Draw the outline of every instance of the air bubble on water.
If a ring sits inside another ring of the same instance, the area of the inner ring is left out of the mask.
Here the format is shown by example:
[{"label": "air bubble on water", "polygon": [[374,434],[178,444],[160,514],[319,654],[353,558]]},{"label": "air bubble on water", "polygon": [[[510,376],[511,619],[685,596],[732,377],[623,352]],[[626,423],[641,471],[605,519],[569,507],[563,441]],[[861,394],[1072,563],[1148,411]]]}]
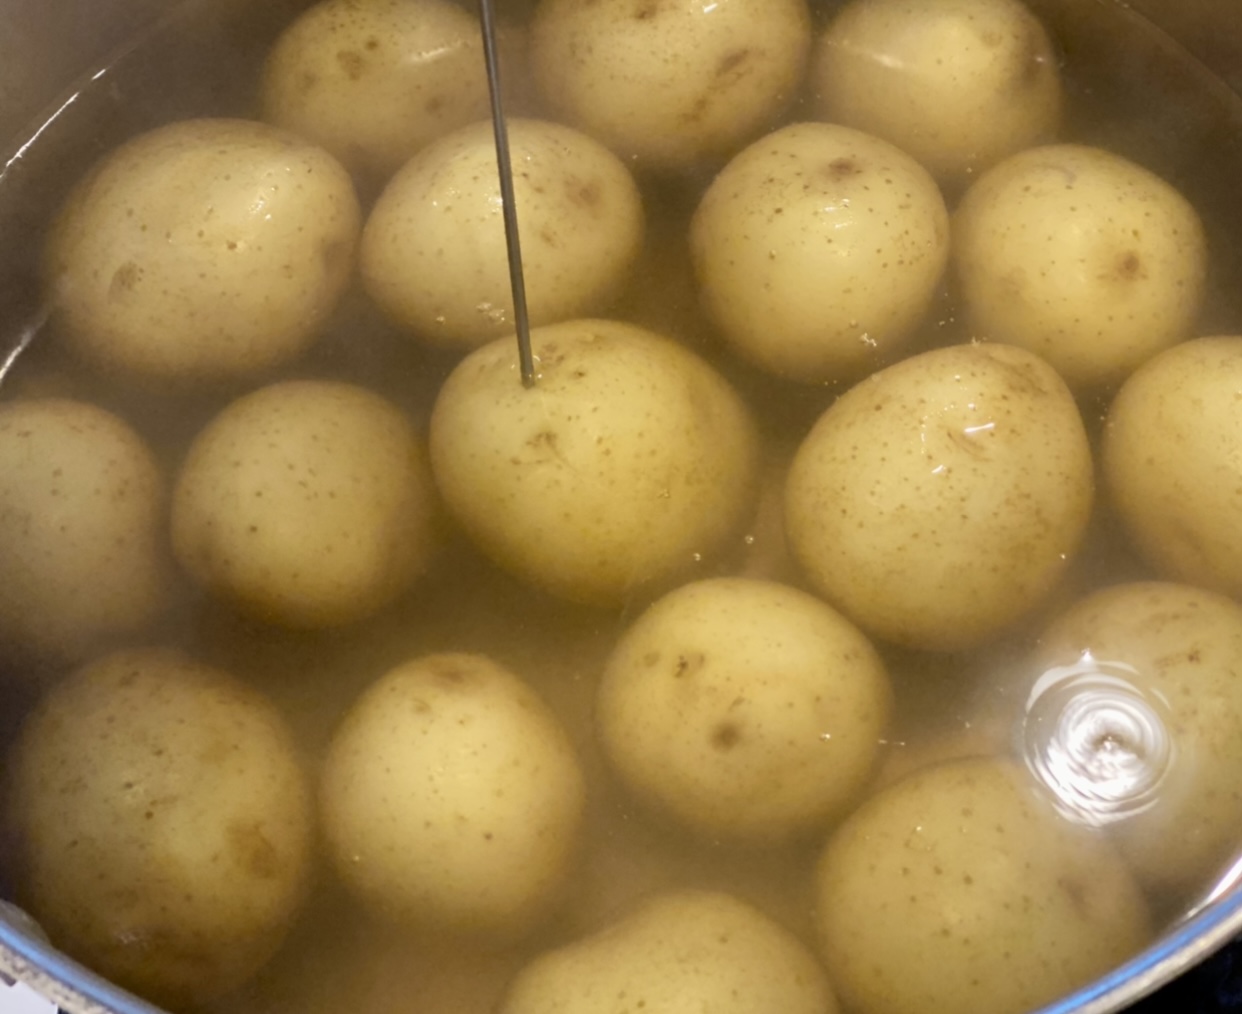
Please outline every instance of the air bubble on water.
[{"label": "air bubble on water", "polygon": [[447,319],[445,315],[441,314],[435,316],[434,321],[436,324],[441,325],[445,324]]},{"label": "air bubble on water", "polygon": [[696,552],[692,556],[693,562],[697,563],[701,563],[703,558],[701,553]]},{"label": "air bubble on water", "polygon": [[755,543],[755,536],[751,534],[748,534],[743,537],[744,544],[748,546],[753,546]]},{"label": "air bubble on water", "polygon": [[508,316],[506,309],[502,306],[498,306],[488,301],[483,301],[476,306],[476,312],[486,317],[488,321],[494,324],[502,324],[506,323]]},{"label": "air bubble on water", "polygon": [[1037,679],[1027,698],[1021,732],[1023,760],[1064,816],[1077,823],[1100,828],[1147,811],[1158,802],[1162,785],[1176,758],[1176,745],[1171,737],[1168,704],[1156,690],[1140,688],[1138,671],[1123,663],[1095,659],[1089,651],[1072,664],[1050,668]]},{"label": "air bubble on water", "polygon": [[859,338],[860,343],[873,348],[878,346],[878,341],[870,336],[869,333],[864,332]]}]

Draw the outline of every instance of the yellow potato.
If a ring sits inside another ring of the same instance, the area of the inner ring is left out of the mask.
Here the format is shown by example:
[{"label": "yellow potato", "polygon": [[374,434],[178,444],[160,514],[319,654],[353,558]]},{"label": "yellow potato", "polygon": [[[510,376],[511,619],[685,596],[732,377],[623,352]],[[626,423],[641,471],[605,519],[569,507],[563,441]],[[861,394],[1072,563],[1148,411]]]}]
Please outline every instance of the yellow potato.
[{"label": "yellow potato", "polygon": [[144,441],[122,419],[85,402],[51,398],[12,402],[0,408],[0,606],[0,642],[9,652],[59,661],[81,659],[103,639],[132,636],[142,631],[162,610],[171,586],[163,539],[166,493],[162,474]]},{"label": "yellow potato", "polygon": [[819,382],[855,377],[875,369],[904,349],[937,291],[948,257],[948,213],[933,179],[912,158],[886,142],[846,127],[808,123],[786,127],[754,143],[725,166],[704,195],[691,224],[690,243],[702,304],[727,341],[741,355],[767,371],[794,381]]},{"label": "yellow potato", "polygon": [[692,1011],[709,1011],[713,1014],[836,1014],[837,1005],[821,968],[804,946],[787,931],[756,910],[726,894],[697,891],[679,891],[656,896],[614,924],[591,936],[542,955],[521,971],[498,1008],[498,1014],[682,1014]]},{"label": "yellow potato", "polygon": [[925,1014],[929,1010],[968,1014],[1020,1014],[1064,995],[1136,953],[1151,937],[1151,921],[1144,899],[1116,853],[1097,837],[1062,820],[1045,800],[1037,797],[1026,773],[1017,765],[999,760],[966,760],[924,769],[874,796],[841,825],[828,842],[817,869],[815,891],[823,957],[842,1002],[857,1014]]},{"label": "yellow potato", "polygon": [[615,607],[640,590],[684,573],[721,548],[749,517],[758,481],[758,438],[744,402],[710,366],[677,344],[641,328],[612,321],[586,320],[539,328],[531,334],[539,377],[532,390],[519,383],[515,341],[507,337],[478,350],[460,363],[441,389],[430,422],[430,454],[436,482],[450,512],[489,557],[520,577],[555,594],[584,603]]},{"label": "yellow potato", "polygon": [[910,647],[952,651],[978,646],[1002,632],[1048,596],[1079,546],[1089,517],[1093,495],[1092,461],[1084,427],[1072,395],[1051,368],[1029,352],[1007,346],[976,344],[939,349],[901,362],[857,384],[824,413],[800,447],[786,482],[786,529],[791,548],[812,586],[869,633]]},{"label": "yellow potato", "polygon": [[1019,0],[855,0],[838,12],[820,39],[812,78],[820,111],[825,118],[881,136],[910,154],[938,177],[958,183],[1016,151],[1053,138],[1059,124],[1062,94],[1056,54],[1042,25]]},{"label": "yellow potato", "polygon": [[112,152],[74,189],[50,231],[43,264],[49,301],[72,347],[92,363],[155,379],[203,379],[252,373],[292,359],[307,347],[349,281],[361,217],[349,175],[328,153],[274,127],[248,121],[196,119],[177,122],[143,134]]},{"label": "yellow potato", "polygon": [[266,58],[260,97],[264,119],[319,144],[351,168],[387,178],[426,144],[452,130],[488,115],[488,93],[478,19],[449,0],[325,0],[308,9],[285,29]]},{"label": "yellow potato", "polygon": [[[470,125],[440,140],[409,162],[388,185],[367,221],[360,254],[362,279],[367,292],[394,321],[428,344],[470,349],[514,330],[512,296],[491,121]],[[533,325],[548,324],[600,310],[621,286],[641,247],[644,223],[640,193],[625,166],[605,148],[585,135],[555,123],[511,118],[508,125],[528,308]]]},{"label": "yellow potato", "polygon": [[275,709],[255,692],[221,672],[167,649],[118,651],[84,666],[55,688],[27,720],[8,760],[8,817],[20,843],[19,899],[60,947],[111,979],[160,1003],[182,1005],[227,993],[255,973],[277,950],[306,891],[310,872],[312,821],[309,793],[289,735]]},{"label": "yellow potato", "polygon": [[[1080,662],[1084,652],[1113,671],[1122,666],[1134,687],[1164,704],[1157,734],[1172,738],[1172,754],[1165,773],[1157,771],[1152,794],[1137,801],[1149,807],[1109,826],[1123,853],[1144,884],[1156,889],[1185,892],[1208,883],[1223,871],[1242,836],[1242,689],[1236,674],[1242,670],[1242,607],[1221,596],[1185,586],[1152,582],[1116,585],[1085,598],[1056,621],[1041,639],[1038,671]],[[1112,755],[1138,750],[1138,762],[1154,761],[1157,751],[1142,749],[1123,729],[1113,731]],[[1104,770],[1116,769],[1118,761],[1109,760]]]},{"label": "yellow potato", "polygon": [[542,0],[535,12],[530,35],[531,65],[539,91],[562,118],[601,140],[623,158],[661,170],[692,168],[702,160],[724,157],[763,131],[793,99],[803,78],[811,44],[810,18],[805,0],[737,0],[708,4],[695,0]]},{"label": "yellow potato", "polygon": [[384,917],[417,926],[479,932],[523,933],[538,923],[558,896],[577,844],[585,793],[582,773],[569,739],[545,704],[516,676],[482,656],[445,654],[422,657],[397,667],[372,686],[352,708],[333,739],[321,778],[320,807],[329,851],[340,876],[366,907]]},{"label": "yellow potato", "polygon": [[265,387],[228,405],[194,441],[178,477],[172,503],[172,543],[176,558],[200,585],[260,618],[295,627],[337,626],[362,619],[400,595],[426,566],[433,548],[434,492],[421,441],[402,412],[376,394],[353,385],[318,381],[287,381]]},{"label": "yellow potato", "polygon": [[1242,501],[1238,497],[1238,463],[1242,457],[1242,337],[1211,337],[1176,345],[1142,367],[1125,382],[1109,410],[1102,446],[1103,471],[1113,506],[1144,557],[1164,576],[1242,598]]},{"label": "yellow potato", "polygon": [[623,636],[611,655],[598,690],[595,713],[600,742],[611,765],[632,792],[704,835],[749,841],[777,841],[823,825],[852,801],[870,775],[890,717],[891,692],[883,663],[863,634],[830,607],[797,589],[766,581],[726,578],[686,584],[653,604]]},{"label": "yellow potato", "polygon": [[1044,357],[1075,389],[1116,384],[1154,354],[1190,336],[1202,299],[1207,263],[1206,239],[1195,209],[1171,186],[1142,167],[1104,150],[1072,144],[1028,149],[1001,162],[975,181],[954,214],[954,266],[971,326],[979,337],[1018,345]]}]

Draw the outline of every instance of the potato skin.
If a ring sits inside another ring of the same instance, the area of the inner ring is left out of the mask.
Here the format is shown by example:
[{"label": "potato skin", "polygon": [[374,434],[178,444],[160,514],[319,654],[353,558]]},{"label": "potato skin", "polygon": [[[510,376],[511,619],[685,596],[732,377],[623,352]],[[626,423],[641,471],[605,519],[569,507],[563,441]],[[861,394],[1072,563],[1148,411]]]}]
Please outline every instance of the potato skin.
[{"label": "potato skin", "polygon": [[92,404],[67,399],[51,398],[12,402],[0,407],[0,575],[0,643],[17,656],[56,661],[79,661],[105,640],[136,635],[161,613],[170,591],[170,566],[164,541],[165,479],[144,440],[124,420]]},{"label": "potato skin", "polygon": [[418,927],[510,935],[523,934],[538,924],[556,899],[575,852],[585,795],[583,777],[568,738],[547,706],[517,677],[482,655],[442,654],[415,659],[392,670],[371,687],[351,709],[333,739],[320,779],[320,809],[329,850],[339,875],[369,910],[389,919]]},{"label": "potato skin", "polygon": [[260,97],[264,119],[319,144],[352,169],[386,179],[419,150],[442,135],[488,114],[488,94],[478,19],[447,0],[325,0],[304,12],[279,36],[265,62]]},{"label": "potato skin", "polygon": [[20,842],[20,899],[57,945],[106,976],[158,1003],[180,1005],[224,994],[249,978],[276,952],[306,892],[311,864],[312,816],[308,788],[289,734],[272,704],[230,676],[168,649],[124,650],[89,663],[52,690],[26,722],[7,762],[7,814]]},{"label": "potato skin", "polygon": [[1242,459],[1242,405],[1236,395],[1242,387],[1242,336],[1204,338],[1174,346],[1140,368],[1125,382],[1109,409],[1102,445],[1103,473],[1112,504],[1142,555],[1162,576],[1242,598],[1242,501],[1238,501],[1239,463]]},{"label": "potato skin", "polygon": [[880,366],[905,349],[937,290],[949,257],[949,219],[941,194],[925,169],[891,144],[841,125],[806,123],[785,127],[759,140],[735,157],[719,174],[703,196],[692,221],[689,241],[702,305],[732,349],[762,369],[790,380],[813,383],[856,378]]},{"label": "potato skin", "polygon": [[554,594],[583,603],[617,607],[639,590],[675,577],[718,550],[749,516],[758,482],[758,438],[745,404],[709,365],[679,345],[644,329],[613,321],[586,320],[535,329],[531,334],[539,380],[532,390],[520,385],[515,341],[508,337],[481,348],[461,362],[440,390],[430,423],[430,451],[433,474],[450,513],[492,559],[518,576]]},{"label": "potato skin", "polygon": [[907,152],[939,178],[958,185],[1007,155],[1054,138],[1060,117],[1062,93],[1056,55],[1044,27],[1019,0],[855,0],[839,11],[818,42],[812,79],[823,118],[880,136]]},{"label": "potato skin", "polygon": [[836,1014],[838,1007],[822,970],[800,941],[758,911],[726,894],[687,890],[658,895],[601,932],[538,957],[519,974],[498,1009],[498,1014],[625,1014],[639,1010],[646,1014],[681,1014],[691,1010],[725,1014]]},{"label": "potato skin", "polygon": [[868,378],[847,392],[820,418],[800,448],[791,467],[786,488],[786,529],[792,551],[813,587],[869,633],[911,647],[952,652],[979,645],[1002,631],[1046,598],[1081,543],[1093,499],[1092,462],[1085,429],[1069,390],[1048,365],[1022,349],[990,344],[947,347],[913,357]]},{"label": "potato skin", "polygon": [[291,360],[308,346],[350,279],[361,216],[348,174],[330,155],[293,135],[264,124],[241,120],[191,119],[170,124],[134,138],[104,158],[73,191],[49,232],[43,263],[49,299],[72,347],[92,363],[149,379],[199,380],[246,375]]},{"label": "potato skin", "polygon": [[1032,148],[1006,159],[977,179],[954,213],[954,268],[970,323],[978,336],[1019,346],[1043,356],[1075,389],[1116,385],[1148,358],[1190,335],[1202,301],[1207,265],[1206,239],[1196,211],[1171,185],[1139,166],[1102,149],[1070,144]]},{"label": "potato skin", "polygon": [[598,138],[623,158],[657,170],[691,169],[703,160],[724,157],[759,133],[792,101],[805,73],[811,42],[811,21],[805,0],[738,0],[712,5],[686,0],[541,0],[530,28],[531,63],[538,89],[561,118]]},{"label": "potato skin", "polygon": [[[457,130],[417,155],[389,182],[366,223],[360,254],[360,269],[366,291],[392,320],[428,345],[472,349],[514,330],[512,299],[492,126],[489,120]],[[641,247],[644,228],[641,194],[627,169],[611,152],[584,134],[556,123],[514,118],[508,125],[528,308],[532,325],[548,324],[601,310],[623,283]]]},{"label": "potato skin", "polygon": [[1063,995],[1132,956],[1152,938],[1151,920],[1144,899],[1119,858],[1105,842],[1061,819],[1034,791],[1021,767],[1006,761],[979,759],[954,762],[922,770],[873,797],[845,821],[828,842],[817,868],[815,892],[823,956],[842,1002],[860,1014],[922,1014],[933,1009],[968,1014],[1020,1014]]},{"label": "potato skin", "polygon": [[402,593],[426,566],[434,548],[435,494],[421,441],[402,412],[377,394],[351,384],[315,381],[287,381],[265,387],[231,403],[196,437],[178,476],[172,503],[172,540],[175,557],[198,583],[261,619],[296,627],[338,626],[363,619]]},{"label": "potato skin", "polygon": [[870,774],[891,714],[891,692],[883,663],[866,638],[851,623],[821,601],[793,588],[767,581],[724,578],[686,584],[654,603],[622,636],[607,663],[596,698],[596,723],[605,755],[632,792],[706,836],[756,842],[779,841],[823,825],[852,801]]},{"label": "potato skin", "polygon": [[1143,884],[1156,891],[1175,892],[1179,903],[1192,891],[1222,873],[1242,834],[1242,683],[1242,607],[1223,596],[1182,585],[1154,582],[1119,584],[1086,597],[1057,619],[1040,639],[1037,671],[1078,661],[1087,650],[1096,660],[1130,667],[1139,690],[1153,691],[1168,703],[1167,731],[1173,738],[1174,757],[1153,807],[1110,826],[1120,849]]}]

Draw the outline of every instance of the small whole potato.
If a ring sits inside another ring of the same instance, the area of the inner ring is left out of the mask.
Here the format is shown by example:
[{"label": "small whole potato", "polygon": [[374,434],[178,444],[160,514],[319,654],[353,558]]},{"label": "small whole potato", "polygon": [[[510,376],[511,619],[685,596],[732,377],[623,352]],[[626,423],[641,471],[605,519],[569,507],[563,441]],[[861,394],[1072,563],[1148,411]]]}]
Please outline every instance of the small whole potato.
[{"label": "small whole potato", "polygon": [[283,31],[266,58],[260,96],[264,119],[319,144],[348,166],[386,179],[423,146],[456,128],[488,115],[488,92],[478,20],[450,0],[324,0],[304,12]]},{"label": "small whole potato", "polygon": [[1102,149],[1074,145],[1033,148],[1007,158],[980,177],[968,191],[954,214],[954,267],[971,327],[982,337],[1023,347],[1043,357],[1076,389],[1114,385],[1156,353],[1190,336],[1202,300],[1207,264],[1206,239],[1196,211],[1172,186],[1142,167]]},{"label": "small whole potato", "polygon": [[1093,500],[1093,467],[1086,433],[1073,397],[1054,370],[1031,353],[1007,346],[974,343],[935,350],[906,360],[864,380],[838,399],[819,419],[795,456],[786,485],[786,530],[793,553],[813,587],[869,633],[910,647],[953,652],[977,646],[997,635],[1047,598],[1083,539]]},{"label": "small whole potato", "polygon": [[686,584],[654,603],[622,637],[608,660],[596,699],[596,722],[605,755],[624,783],[639,797],[707,836],[751,841],[778,841],[823,825],[853,800],[872,771],[891,711],[891,692],[883,663],[865,637],[831,607],[796,589],[766,581],[725,577]]},{"label": "small whole potato", "polygon": [[306,893],[311,867],[312,815],[308,788],[288,731],[273,705],[232,677],[169,649],[121,650],[90,663],[56,686],[28,717],[7,761],[7,814],[20,846],[19,899],[59,946],[100,973],[154,1001],[178,1006],[228,993],[254,974],[278,949]]},{"label": "small whole potato", "polygon": [[804,946],[790,933],[757,910],[727,894],[684,890],[658,895],[598,933],[538,957],[518,975],[498,1008],[498,1014],[681,1014],[691,1011],[709,1011],[713,1014],[836,1014],[838,1007],[822,969]]},{"label": "small whole potato", "polygon": [[804,75],[811,44],[811,21],[805,0],[736,0],[712,4],[688,0],[541,0],[530,28],[531,64],[539,91],[562,118],[602,141],[623,158],[657,170],[691,169],[704,160],[725,157],[765,129],[792,102]]},{"label": "small whole potato", "polygon": [[938,177],[957,184],[1015,151],[1053,139],[1059,124],[1062,92],[1056,54],[1042,25],[1020,0],[855,0],[839,11],[819,41],[813,75],[818,107],[825,119],[861,129],[890,141],[914,157]]},{"label": "small whole potato", "polygon": [[1145,559],[1164,576],[1242,598],[1242,501],[1238,500],[1239,466],[1242,455],[1242,336],[1204,338],[1174,346],[1140,368],[1125,382],[1109,409],[1102,445],[1103,473],[1114,509]]},{"label": "small whole potato", "polygon": [[49,232],[43,263],[48,299],[71,347],[92,363],[153,380],[210,379],[250,374],[293,359],[309,345],[350,279],[361,216],[348,173],[331,156],[294,135],[254,121],[193,118],[160,127],[131,140],[107,156],[75,187]]},{"label": "small whole potato", "polygon": [[[368,219],[361,246],[361,274],[366,291],[394,321],[431,346],[474,348],[514,330],[511,288],[492,125],[489,120],[458,130],[420,153],[391,180]],[[613,154],[587,136],[560,124],[512,118],[508,126],[528,309],[533,324],[548,324],[599,310],[618,291],[641,248],[644,226],[641,198],[629,171]]]},{"label": "small whole potato", "polygon": [[[1118,726],[1106,717],[1115,695],[1101,696],[1101,723],[1096,729],[1096,740],[1109,737],[1109,757],[1101,769],[1108,775],[1118,770],[1127,754],[1136,757],[1135,786],[1154,786],[1125,818],[1108,825],[1126,859],[1146,887],[1174,894],[1181,904],[1188,892],[1211,882],[1223,873],[1242,836],[1242,688],[1236,675],[1242,671],[1242,607],[1223,596],[1182,585],[1149,582],[1116,585],[1086,597],[1055,621],[1040,640],[1036,671],[1043,672],[1088,658],[1114,672],[1119,668],[1129,674],[1132,687],[1166,704],[1152,737],[1171,739],[1166,771],[1141,769],[1159,753],[1132,738],[1129,724]],[[1092,797],[1105,795],[1087,786],[1070,786]]]},{"label": "small whole potato", "polygon": [[122,419],[92,404],[60,398],[15,401],[0,407],[0,614],[0,642],[11,654],[60,661],[82,659],[102,640],[132,636],[143,630],[162,611],[170,590],[170,573],[164,541],[165,479],[144,440]]},{"label": "small whole potato", "polygon": [[1035,791],[1022,767],[1006,761],[974,758],[921,770],[872,797],[833,832],[816,870],[815,895],[823,956],[833,985],[847,1008],[859,1014],[924,1014],[932,1010],[968,1014],[1021,1014],[1062,996],[1134,955],[1152,938],[1151,919],[1142,894],[1109,844],[1062,819]]},{"label": "small whole potato", "polygon": [[941,194],[925,169],[889,143],[846,127],[805,122],[786,127],[750,145],[721,171],[704,195],[691,223],[690,244],[702,304],[733,350],[766,371],[789,379],[814,383],[856,377],[874,369],[905,348],[938,289],[949,256],[949,220]]},{"label": "small whole potato", "polygon": [[421,441],[402,412],[380,396],[350,384],[317,381],[287,381],[265,387],[231,403],[196,437],[178,476],[172,503],[172,545],[177,560],[201,586],[262,619],[294,627],[310,628],[342,625],[365,618],[402,593],[426,566],[434,547],[434,490]]},{"label": "small whole potato", "polygon": [[517,576],[554,594],[583,603],[615,607],[641,589],[685,573],[724,544],[750,516],[760,473],[758,436],[744,402],[708,364],[675,342],[619,321],[584,320],[537,328],[531,337],[539,378],[531,390],[520,384],[515,341],[510,337],[492,343],[464,358],[441,388],[430,423],[430,454],[433,473],[448,510],[487,555]]},{"label": "small whole potato", "polygon": [[368,909],[388,919],[418,927],[510,935],[524,933],[539,922],[557,898],[576,851],[585,795],[583,777],[574,750],[554,715],[524,682],[483,655],[441,654],[418,658],[387,673],[356,702],[335,734],[321,776],[320,807],[328,848],[340,877]]}]

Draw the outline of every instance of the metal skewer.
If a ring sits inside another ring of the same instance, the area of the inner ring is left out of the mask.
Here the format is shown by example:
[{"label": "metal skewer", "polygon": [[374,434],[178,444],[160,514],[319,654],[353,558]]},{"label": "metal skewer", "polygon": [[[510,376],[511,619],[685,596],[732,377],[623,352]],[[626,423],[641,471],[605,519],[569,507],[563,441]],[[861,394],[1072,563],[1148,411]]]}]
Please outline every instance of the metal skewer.
[{"label": "metal skewer", "polygon": [[506,122],[504,115],[492,0],[479,0],[480,15],[496,148],[509,269],[519,352],[522,385],[529,388],[534,386],[535,376],[519,234],[515,202],[512,170]]}]

